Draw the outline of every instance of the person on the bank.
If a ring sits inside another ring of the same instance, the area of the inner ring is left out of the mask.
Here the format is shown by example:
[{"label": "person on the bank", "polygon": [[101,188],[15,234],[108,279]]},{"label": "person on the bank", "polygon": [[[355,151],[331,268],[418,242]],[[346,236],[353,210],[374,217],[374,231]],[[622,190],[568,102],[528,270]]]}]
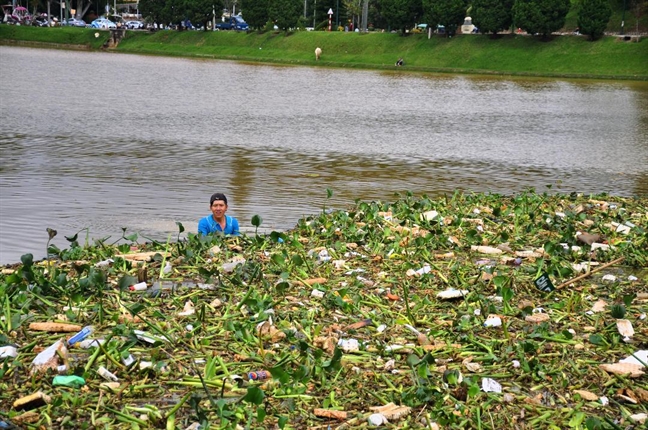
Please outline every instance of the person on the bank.
[{"label": "person on the bank", "polygon": [[203,235],[206,235],[216,233],[221,233],[227,235],[239,235],[239,224],[236,218],[226,215],[227,208],[228,208],[226,195],[220,193],[215,193],[210,198],[210,209],[212,214],[201,219],[198,224],[198,232]]}]

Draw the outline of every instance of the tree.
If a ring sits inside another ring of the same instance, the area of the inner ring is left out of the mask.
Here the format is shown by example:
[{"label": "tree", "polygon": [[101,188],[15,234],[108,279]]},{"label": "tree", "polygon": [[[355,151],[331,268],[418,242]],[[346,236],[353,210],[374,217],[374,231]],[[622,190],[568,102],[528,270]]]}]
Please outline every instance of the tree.
[{"label": "tree", "polygon": [[206,31],[208,22],[212,21],[214,11],[220,11],[221,3],[214,0],[184,0],[184,15],[183,19],[189,19],[193,24],[200,23]]},{"label": "tree", "polygon": [[[362,14],[362,8],[364,0],[342,0],[343,6],[347,13],[351,15],[349,20],[353,23],[356,23],[360,21],[360,18]],[[341,25],[344,26],[345,22],[341,20]]]},{"label": "tree", "polygon": [[512,8],[515,0],[473,0],[472,5],[471,16],[474,24],[479,28],[480,32],[496,34],[511,27],[513,21]]},{"label": "tree", "polygon": [[261,29],[265,26],[269,19],[269,0],[246,0],[245,7],[245,14],[244,18],[250,27],[254,29]]},{"label": "tree", "polygon": [[423,0],[423,9],[425,14],[425,18],[428,24],[436,28],[436,24],[445,26],[446,36],[451,37],[456,33],[456,29],[462,24],[466,16],[467,0]]},{"label": "tree", "polygon": [[145,17],[147,21],[158,23],[166,21],[162,19],[163,14],[163,10],[165,6],[166,2],[165,0],[139,0],[139,9],[141,14]]},{"label": "tree", "polygon": [[579,31],[583,34],[588,35],[590,40],[594,41],[602,37],[612,14],[612,11],[608,0],[583,0],[581,7],[578,13],[578,21]]},{"label": "tree", "polygon": [[270,2],[269,13],[269,17],[280,30],[287,31],[292,28],[296,28],[298,24],[300,16],[303,11],[303,4],[301,0],[273,0]]},{"label": "tree", "polygon": [[399,29],[404,33],[408,29],[413,27],[416,22],[422,15],[421,0],[379,0],[378,3],[380,14],[389,28],[394,29]]},{"label": "tree", "polygon": [[530,34],[540,34],[543,38],[547,38],[551,33],[558,30],[564,26],[566,17],[571,5],[570,0],[515,0],[513,8],[513,18],[515,25]]}]

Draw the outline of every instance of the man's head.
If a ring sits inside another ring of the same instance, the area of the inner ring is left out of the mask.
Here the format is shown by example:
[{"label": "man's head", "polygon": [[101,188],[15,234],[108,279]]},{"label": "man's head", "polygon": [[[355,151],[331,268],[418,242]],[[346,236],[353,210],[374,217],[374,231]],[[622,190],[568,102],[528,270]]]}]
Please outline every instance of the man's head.
[{"label": "man's head", "polygon": [[213,205],[215,201],[223,201],[226,206],[227,204],[227,200],[226,196],[222,193],[214,193],[210,198],[210,206],[212,206]]},{"label": "man's head", "polygon": [[212,213],[215,220],[220,222],[224,219],[227,208],[227,199],[225,195],[221,193],[216,193],[211,196],[210,201],[210,209]]}]

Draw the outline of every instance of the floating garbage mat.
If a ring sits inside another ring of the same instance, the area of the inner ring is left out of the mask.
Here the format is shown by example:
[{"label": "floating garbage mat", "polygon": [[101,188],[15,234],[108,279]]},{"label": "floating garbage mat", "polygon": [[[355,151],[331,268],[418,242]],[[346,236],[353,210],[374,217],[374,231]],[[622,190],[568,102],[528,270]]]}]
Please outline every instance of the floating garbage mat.
[{"label": "floating garbage mat", "polygon": [[[408,195],[391,202],[361,202],[344,210],[328,210],[300,220],[292,231],[234,237],[185,235],[179,223],[178,242],[140,243],[136,235],[124,236],[131,242],[112,246],[104,240],[83,247],[73,237],[67,250],[49,246],[50,258],[40,262],[25,254],[20,263],[1,267],[0,286],[0,428],[214,429],[218,428],[326,429],[330,428],[535,429],[644,429],[648,408],[648,238],[648,200],[607,196],[540,194],[529,191],[513,196],[457,193],[436,199]],[[44,246],[57,234],[52,228],[44,232]]]}]

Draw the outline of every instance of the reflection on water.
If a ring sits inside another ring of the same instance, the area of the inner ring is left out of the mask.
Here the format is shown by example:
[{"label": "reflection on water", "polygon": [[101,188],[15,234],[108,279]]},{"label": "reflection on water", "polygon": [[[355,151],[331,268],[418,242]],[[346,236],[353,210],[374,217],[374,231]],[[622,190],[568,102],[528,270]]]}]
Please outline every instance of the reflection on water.
[{"label": "reflection on water", "polygon": [[[88,228],[90,237],[120,237],[122,227],[162,240],[177,233],[176,220],[195,232],[197,220],[208,213],[208,195],[218,190],[230,196],[230,214],[238,216],[244,229],[254,213],[262,216],[266,229],[290,229],[299,217],[329,206],[345,207],[358,198],[392,200],[396,192],[436,195],[460,190],[512,193],[531,187],[541,190],[552,184],[552,191],[648,195],[648,84],[408,74],[247,65],[225,62],[0,47],[0,70],[3,76],[20,76],[17,84],[4,89],[0,106],[0,263],[14,262],[27,250],[42,258],[47,237],[45,227],[58,229],[57,245],[66,246],[63,236]],[[331,201],[326,200],[326,187],[335,191]]]}]

